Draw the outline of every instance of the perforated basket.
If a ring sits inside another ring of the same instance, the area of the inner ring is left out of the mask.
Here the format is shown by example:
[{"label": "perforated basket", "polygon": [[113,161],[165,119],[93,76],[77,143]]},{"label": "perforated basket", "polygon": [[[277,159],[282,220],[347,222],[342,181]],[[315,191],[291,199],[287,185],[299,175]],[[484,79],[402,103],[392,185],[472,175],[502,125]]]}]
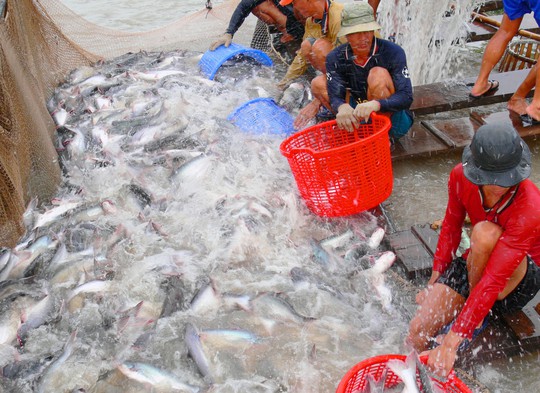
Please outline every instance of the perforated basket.
[{"label": "perforated basket", "polygon": [[287,158],[301,196],[310,210],[317,215],[329,217],[352,215],[373,208],[385,200],[392,193],[393,181],[389,136],[390,120],[382,115],[372,114],[370,122],[362,125],[352,133],[338,128],[335,120],[315,125],[294,134],[281,143],[280,152]]},{"label": "perforated basket", "polygon": [[241,55],[252,58],[262,65],[271,67],[273,63],[270,57],[265,53],[259,50],[245,47],[237,44],[231,43],[229,47],[221,46],[213,51],[207,50],[203,55],[199,62],[199,66],[202,72],[212,81],[220,67],[226,62],[236,56]]},{"label": "perforated basket", "polygon": [[277,105],[273,99],[269,98],[256,98],[245,103],[237,108],[228,116],[228,120],[233,123],[244,131],[259,134],[263,133],[276,134],[281,134],[290,135],[294,130],[292,116],[284,109]]},{"label": "perforated basket", "polygon": [[[375,381],[382,384],[381,378],[385,377],[384,384],[385,389],[391,389],[403,381],[387,367],[387,362],[392,359],[397,359],[403,361],[407,360],[405,355],[390,354],[373,357],[365,360],[355,365],[344,375],[337,388],[336,393],[346,393],[363,392],[367,382],[367,375],[370,374],[374,377]],[[432,384],[441,391],[451,393],[472,393],[472,390],[451,371],[445,382],[439,380],[431,377]],[[418,386],[422,388],[422,383],[418,371],[416,377]],[[426,357],[420,359],[425,363]]]}]

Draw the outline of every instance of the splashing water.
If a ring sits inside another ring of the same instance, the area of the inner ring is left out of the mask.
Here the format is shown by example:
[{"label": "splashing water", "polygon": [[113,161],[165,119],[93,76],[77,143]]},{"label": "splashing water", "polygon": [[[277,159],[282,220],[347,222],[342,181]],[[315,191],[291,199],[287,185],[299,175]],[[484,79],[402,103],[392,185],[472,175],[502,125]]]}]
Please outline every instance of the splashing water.
[{"label": "splashing water", "polygon": [[392,0],[388,1],[381,1],[378,12],[378,20],[383,28],[382,37],[395,37],[396,41],[405,51],[413,85],[420,85],[457,78],[450,73],[453,62],[458,61],[459,48],[464,45],[467,31],[467,24],[476,1],[470,0],[455,0],[432,1],[413,0],[407,1]]}]

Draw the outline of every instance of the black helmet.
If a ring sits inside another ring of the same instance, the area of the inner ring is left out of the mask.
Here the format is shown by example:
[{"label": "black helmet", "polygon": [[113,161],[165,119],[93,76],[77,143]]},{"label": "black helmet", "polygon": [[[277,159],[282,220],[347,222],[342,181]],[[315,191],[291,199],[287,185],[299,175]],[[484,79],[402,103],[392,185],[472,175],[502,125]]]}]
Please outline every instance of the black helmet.
[{"label": "black helmet", "polygon": [[507,124],[487,124],[480,127],[476,132],[469,147],[464,148],[462,159],[464,174],[472,183],[479,185],[497,185],[503,187],[510,187],[529,177],[531,170],[531,157],[529,148],[513,127]]}]

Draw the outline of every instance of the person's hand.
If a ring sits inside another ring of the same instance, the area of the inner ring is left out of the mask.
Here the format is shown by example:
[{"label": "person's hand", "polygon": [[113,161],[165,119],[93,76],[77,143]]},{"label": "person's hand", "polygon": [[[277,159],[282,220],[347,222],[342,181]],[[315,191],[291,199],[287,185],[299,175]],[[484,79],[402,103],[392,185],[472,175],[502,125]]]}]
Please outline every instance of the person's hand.
[{"label": "person's hand", "polygon": [[428,295],[433,285],[439,277],[440,277],[441,273],[437,271],[432,271],[432,274],[427,284],[426,288],[422,289],[416,296],[415,300],[418,305],[421,305],[424,301]]},{"label": "person's hand", "polygon": [[441,377],[446,378],[453,368],[457,355],[457,350],[463,339],[463,338],[456,333],[450,331],[444,338],[441,345],[429,351],[423,353],[420,355],[428,354],[427,366],[433,373]]},{"label": "person's hand", "polygon": [[354,115],[354,110],[349,104],[345,103],[338,108],[338,112],[336,116],[336,122],[339,127],[348,131],[352,132],[359,126],[359,122]]},{"label": "person's hand", "polygon": [[375,100],[370,100],[372,101],[365,102],[357,105],[355,109],[354,108],[354,113],[355,117],[359,119],[363,119],[367,122],[372,112],[376,112],[380,110],[380,104],[379,102]]},{"label": "person's hand", "polygon": [[318,100],[313,100],[301,110],[299,112],[293,123],[295,129],[299,130],[305,127],[317,114],[321,104]]},{"label": "person's hand", "polygon": [[219,37],[216,41],[211,44],[209,50],[213,51],[219,47],[219,46],[224,45],[225,47],[229,47],[232,41],[232,35],[229,33],[225,33]]}]

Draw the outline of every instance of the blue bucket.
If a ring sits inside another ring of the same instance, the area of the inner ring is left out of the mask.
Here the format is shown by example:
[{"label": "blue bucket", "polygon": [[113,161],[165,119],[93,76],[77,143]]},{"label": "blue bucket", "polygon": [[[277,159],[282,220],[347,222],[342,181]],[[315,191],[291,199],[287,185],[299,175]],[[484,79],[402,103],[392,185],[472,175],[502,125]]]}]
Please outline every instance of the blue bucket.
[{"label": "blue bucket", "polygon": [[221,46],[213,51],[207,50],[203,55],[199,63],[200,68],[205,75],[212,81],[219,69],[224,63],[235,56],[240,54],[252,58],[264,66],[272,66],[273,63],[270,57],[265,53],[259,50],[244,47],[237,44],[231,43],[229,47]]},{"label": "blue bucket", "polygon": [[277,105],[275,101],[271,98],[257,98],[243,104],[237,108],[226,118],[244,131],[257,134],[282,134],[289,135],[294,132],[293,119],[291,115],[284,109]]}]

